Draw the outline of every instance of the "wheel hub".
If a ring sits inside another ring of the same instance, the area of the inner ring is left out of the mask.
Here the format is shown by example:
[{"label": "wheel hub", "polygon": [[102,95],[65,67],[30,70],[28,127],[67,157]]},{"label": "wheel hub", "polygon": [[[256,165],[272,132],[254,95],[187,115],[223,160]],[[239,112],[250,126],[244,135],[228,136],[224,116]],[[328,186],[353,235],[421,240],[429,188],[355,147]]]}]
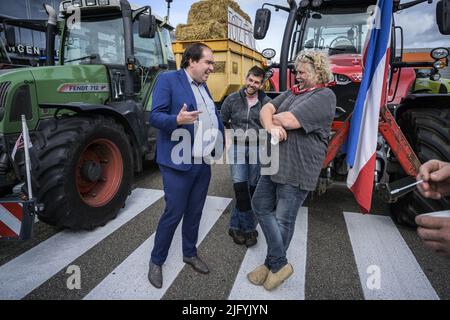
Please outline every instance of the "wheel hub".
[{"label": "wheel hub", "polygon": [[104,138],[100,138],[89,143],[81,153],[78,160],[75,174],[77,178],[76,183],[77,189],[82,200],[88,205],[92,207],[101,207],[107,205],[116,195],[121,185],[124,170],[123,165],[123,160],[121,152],[116,144],[111,140]]},{"label": "wheel hub", "polygon": [[102,172],[102,169],[100,164],[92,161],[87,161],[83,163],[83,164],[80,171],[81,175],[82,178],[87,181],[91,182],[95,182],[99,180],[101,176]]}]

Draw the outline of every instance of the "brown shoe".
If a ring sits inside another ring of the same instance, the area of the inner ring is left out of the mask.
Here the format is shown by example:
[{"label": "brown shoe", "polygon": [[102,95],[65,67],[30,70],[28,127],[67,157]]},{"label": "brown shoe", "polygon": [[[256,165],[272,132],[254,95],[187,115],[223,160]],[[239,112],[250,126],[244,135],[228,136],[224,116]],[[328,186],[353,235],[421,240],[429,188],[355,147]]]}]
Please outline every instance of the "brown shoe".
[{"label": "brown shoe", "polygon": [[269,268],[265,265],[261,265],[259,266],[249,273],[247,275],[248,280],[253,284],[259,286],[264,284],[269,273]]},{"label": "brown shoe", "polygon": [[274,273],[270,271],[263,285],[266,290],[270,291],[275,289],[276,288],[293,274],[293,269],[292,265],[289,263],[283,267],[278,272]]}]

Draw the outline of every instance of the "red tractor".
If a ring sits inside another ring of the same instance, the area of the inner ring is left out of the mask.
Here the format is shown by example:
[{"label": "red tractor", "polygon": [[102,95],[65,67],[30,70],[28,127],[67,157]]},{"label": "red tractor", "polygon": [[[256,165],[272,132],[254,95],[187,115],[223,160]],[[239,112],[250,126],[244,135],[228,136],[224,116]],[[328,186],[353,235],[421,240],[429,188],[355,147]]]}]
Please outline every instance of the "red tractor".
[{"label": "red tractor", "polygon": [[[450,161],[450,94],[414,94],[411,89],[415,80],[414,67],[433,67],[432,76],[435,80],[439,78],[439,69],[445,67],[449,51],[445,48],[437,48],[431,51],[433,62],[403,62],[401,59],[403,51],[403,28],[393,25],[391,45],[389,94],[388,101],[380,110],[379,130],[375,176],[375,188],[383,200],[391,203],[391,213],[397,222],[414,226],[414,219],[417,214],[448,208],[450,201],[445,198],[439,201],[425,199],[416,191],[405,194],[392,195],[390,191],[400,184],[412,179],[417,174],[420,164],[432,158]],[[287,7],[267,3],[257,10],[254,29],[255,39],[263,39],[269,27],[271,11],[265,6],[271,6],[289,13],[285,29],[280,56],[280,64],[272,66],[272,73],[278,77],[278,83],[274,85],[272,80],[273,96],[294,84],[294,60],[297,53],[302,50],[326,50],[329,55],[337,86],[331,87],[337,98],[337,113],[332,126],[333,135],[329,143],[328,151],[316,191],[320,194],[324,192],[330,184],[345,181],[348,170],[345,151],[342,147],[346,140],[351,116],[362,79],[363,69],[361,55],[369,29],[368,22],[375,9],[377,0],[301,0],[298,5],[295,0],[287,0]],[[437,3],[436,11],[437,23],[441,34],[450,35],[450,0],[442,0]],[[393,0],[393,11],[403,10],[430,0],[417,0],[401,4],[399,0]],[[273,50],[263,52],[268,59],[273,56]]]}]

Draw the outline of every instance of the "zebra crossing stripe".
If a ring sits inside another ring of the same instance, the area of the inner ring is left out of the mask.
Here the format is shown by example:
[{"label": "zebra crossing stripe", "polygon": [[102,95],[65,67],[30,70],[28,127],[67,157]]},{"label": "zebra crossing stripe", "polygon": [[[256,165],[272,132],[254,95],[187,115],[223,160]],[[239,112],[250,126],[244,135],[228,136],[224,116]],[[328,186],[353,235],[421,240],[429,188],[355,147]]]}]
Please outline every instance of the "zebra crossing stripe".
[{"label": "zebra crossing stripe", "polygon": [[288,261],[294,266],[294,272],[288,280],[275,290],[270,292],[265,290],[262,286],[256,286],[250,283],[247,278],[247,273],[251,272],[257,266],[263,264],[267,251],[267,247],[264,235],[258,225],[259,236],[257,245],[248,249],[241,266],[228,299],[231,300],[305,300],[305,277],[306,269],[307,237],[308,211],[306,207],[301,207],[298,212],[294,234],[289,248],[287,254]]},{"label": "zebra crossing stripe", "polygon": [[116,219],[111,221],[103,227],[99,227],[93,231],[81,231],[75,232],[68,230],[60,232],[14,259],[0,267],[0,299],[21,299],[47,280],[53,276],[64,267],[91,248],[163,196],[163,190],[139,189],[139,188],[134,190],[127,200],[125,209],[121,210]]},{"label": "zebra crossing stripe", "polygon": [[[88,300],[111,299],[131,299],[135,300],[139,299],[154,300],[161,299],[185,264],[182,259],[181,241],[182,243],[181,230],[182,223],[181,221],[174,235],[167,259],[163,267],[163,287],[159,289],[154,288],[149,282],[147,277],[149,265],[150,253],[154,243],[154,234],[148,239],[126,259],[83,299]],[[202,242],[206,235],[229,204],[233,199],[208,196],[205,203],[199,229],[198,244]]]},{"label": "zebra crossing stripe", "polygon": [[439,298],[397,228],[389,217],[374,215],[363,215],[359,213],[343,212],[351,242],[365,299],[372,300],[435,300]]}]

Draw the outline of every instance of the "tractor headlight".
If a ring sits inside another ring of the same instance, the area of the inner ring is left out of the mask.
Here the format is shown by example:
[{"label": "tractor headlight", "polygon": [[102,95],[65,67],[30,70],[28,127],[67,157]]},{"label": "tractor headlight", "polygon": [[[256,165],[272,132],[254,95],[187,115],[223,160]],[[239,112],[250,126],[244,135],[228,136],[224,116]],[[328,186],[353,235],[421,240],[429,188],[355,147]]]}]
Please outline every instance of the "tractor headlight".
[{"label": "tractor headlight", "polygon": [[430,75],[430,79],[433,81],[438,81],[441,77],[442,76],[438,73],[435,73]]},{"label": "tractor headlight", "polygon": [[86,0],[86,6],[95,6],[96,4],[96,0]]},{"label": "tractor headlight", "polygon": [[433,64],[433,67],[436,69],[443,69],[447,66],[446,65],[443,61],[439,60],[437,62],[436,60]]},{"label": "tractor headlight", "polygon": [[276,51],[274,49],[270,48],[267,48],[262,51],[263,58],[264,56],[265,58],[270,60],[271,59],[276,55]]},{"label": "tractor headlight", "polygon": [[82,5],[82,0],[72,0],[72,5],[75,7],[81,7]]},{"label": "tractor headlight", "polygon": [[431,51],[431,57],[434,59],[439,59],[446,58],[449,54],[449,52],[447,48],[441,47],[440,48],[436,48]]},{"label": "tractor headlight", "polygon": [[337,85],[346,85],[350,83],[351,83],[351,81],[347,76],[340,74],[335,74],[334,78]]},{"label": "tractor headlight", "polygon": [[310,2],[309,0],[301,0],[299,4],[300,9],[301,8],[305,8],[309,6]]},{"label": "tractor headlight", "polygon": [[103,6],[111,4],[109,2],[109,0],[100,0],[98,1],[99,5]]}]

